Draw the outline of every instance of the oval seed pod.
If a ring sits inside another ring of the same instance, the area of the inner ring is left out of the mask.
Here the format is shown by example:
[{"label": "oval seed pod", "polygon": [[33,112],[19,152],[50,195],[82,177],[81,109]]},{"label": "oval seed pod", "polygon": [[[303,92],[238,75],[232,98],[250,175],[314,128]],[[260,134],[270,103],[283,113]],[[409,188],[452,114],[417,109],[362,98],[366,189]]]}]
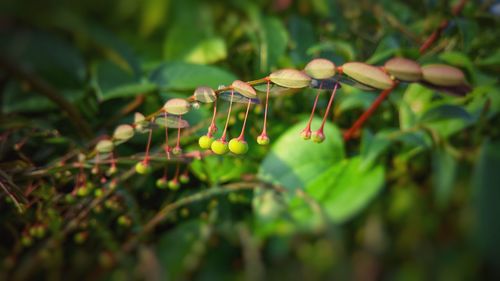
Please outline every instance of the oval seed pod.
[{"label": "oval seed pod", "polygon": [[194,95],[195,100],[205,103],[211,103],[215,101],[217,97],[216,96],[215,92],[212,88],[203,86],[196,88]]},{"label": "oval seed pod", "polygon": [[272,82],[280,86],[291,88],[303,88],[308,86],[310,82],[311,78],[303,72],[293,69],[282,69],[271,73],[269,77]]},{"label": "oval seed pod", "polygon": [[237,92],[246,97],[250,98],[254,98],[257,96],[256,92],[252,86],[247,83],[240,80],[235,80],[231,85],[232,88]]},{"label": "oval seed pod", "polygon": [[178,98],[174,98],[169,100],[164,104],[163,109],[165,111],[170,114],[178,115],[182,115],[188,112],[190,107],[190,106],[189,102],[184,99]]},{"label": "oval seed pod", "polygon": [[127,124],[122,124],[124,125],[119,125],[115,130],[113,136],[114,139],[118,141],[123,141],[123,142],[128,140],[134,136],[134,128],[131,126]]},{"label": "oval seed pod", "polygon": [[304,69],[305,73],[311,77],[311,78],[318,79],[325,79],[330,78],[334,76],[336,72],[335,64],[329,60],[320,58],[312,60],[308,63]]},{"label": "oval seed pod", "polygon": [[404,81],[413,82],[421,80],[422,76],[422,70],[419,64],[415,61],[409,59],[397,57],[398,58],[393,58],[387,61],[384,66],[388,73],[393,76],[399,80]]},{"label": "oval seed pod", "polygon": [[448,65],[438,64],[427,65],[422,67],[423,80],[435,85],[442,86],[456,86],[464,84],[465,78],[463,73],[460,69]]},{"label": "oval seed pod", "polygon": [[102,140],[98,142],[96,146],[96,151],[98,151],[100,153],[108,153],[114,150],[114,145],[112,141],[108,140]]},{"label": "oval seed pod", "polygon": [[378,68],[365,63],[357,62],[352,62],[342,65],[343,72],[352,78],[366,85],[379,89],[383,90],[391,88],[393,86],[393,82],[388,75]]}]

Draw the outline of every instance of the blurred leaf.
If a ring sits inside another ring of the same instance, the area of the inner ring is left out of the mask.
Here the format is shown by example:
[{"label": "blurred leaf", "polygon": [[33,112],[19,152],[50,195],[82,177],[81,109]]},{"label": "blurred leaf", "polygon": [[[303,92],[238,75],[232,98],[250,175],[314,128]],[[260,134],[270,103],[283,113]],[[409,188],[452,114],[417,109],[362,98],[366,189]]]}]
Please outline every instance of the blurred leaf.
[{"label": "blurred leaf", "polygon": [[318,201],[330,219],[337,223],[345,222],[354,216],[367,206],[375,197],[383,187],[385,182],[384,169],[383,165],[377,165],[368,170],[362,169],[363,161],[360,157],[355,157],[348,160],[345,160],[327,170],[313,181],[306,187],[306,193]]},{"label": "blurred leaf", "polygon": [[215,157],[208,157],[204,158],[200,161],[194,161],[190,166],[193,173],[201,180],[209,182],[211,186],[224,182],[240,179],[243,174],[252,172],[255,166],[250,162],[243,159],[229,156],[219,157],[213,156]]},{"label": "blurred leaf", "polygon": [[500,173],[497,171],[500,166],[500,143],[486,140],[481,147],[481,148],[474,171],[472,182],[473,191],[475,191],[474,202],[477,227],[476,231],[478,242],[484,255],[497,266],[500,260],[500,254],[498,251],[500,245],[498,237],[500,237],[500,225],[498,222],[498,217],[500,213],[500,205],[498,201],[500,197],[500,190],[497,185],[500,181]]},{"label": "blurred leaf", "polygon": [[419,120],[421,122],[429,122],[441,120],[446,119],[462,119],[465,121],[470,121],[474,118],[463,108],[455,105],[444,104],[439,106],[431,108],[422,115]]},{"label": "blurred leaf", "polygon": [[475,83],[476,79],[476,72],[472,62],[464,53],[458,52],[446,52],[439,55],[439,58],[449,64],[452,65],[466,69],[468,73],[472,80],[473,81],[470,82]]},{"label": "blurred leaf", "polygon": [[433,177],[432,177],[434,188],[434,193],[436,197],[437,203],[440,207],[445,207],[449,201],[455,182],[458,164],[456,160],[448,153],[443,149],[438,149],[432,152],[432,159]]},{"label": "blurred leaf", "polygon": [[126,71],[109,61],[99,62],[95,67],[94,80],[98,96],[101,101],[105,101],[110,99],[117,98],[132,97],[142,93],[149,92],[155,89],[156,85],[146,81],[141,81],[142,79],[132,73]]},{"label": "blurred leaf", "polygon": [[174,63],[167,63],[163,64],[154,70],[151,75],[149,80],[159,86],[161,90],[192,90],[201,85],[208,86],[217,89],[218,86],[222,84],[227,85],[231,84],[236,78],[234,75],[222,69],[215,66],[210,66],[184,63],[180,62],[176,62]]},{"label": "blurred leaf", "polygon": [[141,6],[142,10],[141,17],[142,19],[140,27],[140,31],[142,35],[149,35],[164,23],[166,17],[169,13],[170,0],[144,0]]},{"label": "blurred leaf", "polygon": [[187,62],[203,64],[208,64],[216,62],[220,60],[226,59],[227,55],[226,45],[224,40],[222,38],[218,38],[214,37],[215,38],[210,38],[202,41],[197,44],[199,45],[194,46],[191,50],[186,56],[186,60]]},{"label": "blurred leaf", "polygon": [[[311,141],[305,141],[300,137],[300,133],[308,121],[303,121],[288,129],[273,145],[271,151],[262,162],[258,174],[261,179],[281,185],[291,190],[304,187],[330,167],[344,158],[344,150],[342,137],[340,132],[335,126],[330,123],[326,123],[324,133],[326,137],[325,141],[320,145],[316,144]],[[322,121],[318,118],[313,119],[312,128],[317,128]]]},{"label": "blurred leaf", "polygon": [[348,42],[340,40],[328,40],[330,41],[325,41],[312,46],[308,49],[307,54],[311,55],[318,56],[323,52],[331,52],[341,56],[344,60],[344,62],[352,61],[356,59],[356,54],[355,50],[352,45]]},{"label": "blurred leaf", "polygon": [[290,34],[291,47],[290,56],[296,65],[305,63],[313,57],[309,55],[307,53],[308,48],[316,42],[314,31],[312,24],[304,18],[294,15],[289,19],[288,27]]},{"label": "blurred leaf", "polygon": [[279,58],[284,55],[288,41],[288,35],[287,31],[280,20],[276,18],[272,17],[267,17],[262,19],[261,28],[261,34],[259,50],[260,72],[268,72],[270,68],[276,66]]}]

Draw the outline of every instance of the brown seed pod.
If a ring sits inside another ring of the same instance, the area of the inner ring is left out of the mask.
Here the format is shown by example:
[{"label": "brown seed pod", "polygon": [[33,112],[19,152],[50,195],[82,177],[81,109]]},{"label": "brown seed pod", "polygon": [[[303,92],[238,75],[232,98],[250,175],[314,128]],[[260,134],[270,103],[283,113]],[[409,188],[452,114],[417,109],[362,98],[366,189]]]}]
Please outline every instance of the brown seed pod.
[{"label": "brown seed pod", "polygon": [[96,151],[98,151],[100,153],[108,153],[114,150],[114,145],[112,141],[108,140],[102,140],[98,142],[96,146]]},{"label": "brown seed pod", "polygon": [[127,124],[125,124],[118,126],[115,130],[113,136],[114,139],[118,141],[123,141],[123,142],[128,140],[134,136],[134,128],[131,126]]},{"label": "brown seed pod", "polygon": [[231,87],[237,92],[246,97],[250,98],[254,98],[257,96],[256,92],[252,86],[247,83],[240,80],[236,80],[232,83]]},{"label": "brown seed pod", "polygon": [[205,103],[211,103],[215,101],[217,97],[216,96],[215,92],[212,88],[204,86],[202,86],[195,89],[194,96],[195,100]]},{"label": "brown seed pod", "polygon": [[422,67],[423,79],[424,80],[432,84],[440,86],[456,86],[464,84],[465,80],[463,72],[459,69],[448,65],[438,64],[431,64]]},{"label": "brown seed pod", "polygon": [[182,115],[188,112],[190,107],[190,104],[184,99],[176,98],[168,100],[164,105],[163,108],[167,113],[177,115]]},{"label": "brown seed pod", "polygon": [[311,77],[311,78],[318,79],[325,79],[330,78],[334,76],[336,71],[335,64],[332,62],[326,59],[318,58],[319,59],[314,59],[307,64],[304,69],[305,73]]},{"label": "brown seed pod", "polygon": [[392,87],[394,82],[390,78],[389,76],[380,69],[376,67],[369,65],[365,63],[357,62],[350,62],[342,65],[343,72],[352,78],[359,82],[372,87],[383,90],[388,89]]},{"label": "brown seed pod", "polygon": [[398,58],[393,58],[387,61],[384,66],[388,73],[393,76],[399,80],[404,81],[413,82],[421,80],[422,76],[422,70],[419,64],[415,61],[409,59],[397,57]]},{"label": "brown seed pod", "polygon": [[292,69],[281,69],[270,74],[269,79],[274,83],[280,86],[291,88],[303,88],[309,86],[311,79],[308,75],[298,70]]}]

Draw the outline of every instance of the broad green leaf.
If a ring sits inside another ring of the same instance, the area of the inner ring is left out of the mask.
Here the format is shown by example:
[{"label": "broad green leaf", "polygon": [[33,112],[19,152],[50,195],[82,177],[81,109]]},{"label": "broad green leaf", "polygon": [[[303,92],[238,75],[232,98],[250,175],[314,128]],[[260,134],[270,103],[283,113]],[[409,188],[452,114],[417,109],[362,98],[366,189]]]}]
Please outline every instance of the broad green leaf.
[{"label": "broad green leaf", "polygon": [[448,153],[443,149],[438,149],[433,151],[432,158],[432,162],[433,174],[432,178],[434,187],[434,192],[438,205],[442,207],[446,206],[449,201],[454,186],[457,173],[458,164],[454,157]]},{"label": "broad green leaf", "polygon": [[147,81],[142,81],[140,77],[121,68],[117,65],[109,61],[99,62],[95,67],[94,82],[100,100],[104,101],[116,98],[132,97],[141,94],[152,91],[156,89],[156,85]]},{"label": "broad green leaf", "polygon": [[337,223],[341,223],[350,219],[366,207],[376,196],[384,186],[385,180],[384,167],[381,165],[377,165],[368,170],[362,168],[363,160],[357,156],[331,167],[306,187],[306,193],[317,201],[330,219]]},{"label": "broad green leaf", "polygon": [[261,27],[261,40],[259,48],[259,53],[258,55],[260,63],[260,72],[267,72],[271,67],[275,66],[280,58],[284,55],[288,41],[288,35],[287,31],[280,20],[276,18],[272,17],[267,17],[262,20]]},{"label": "broad green leaf", "polygon": [[475,193],[474,199],[475,215],[477,225],[476,233],[478,241],[482,251],[487,258],[492,261],[498,261],[500,257],[499,249],[500,245],[498,237],[500,237],[500,225],[498,222],[498,217],[500,213],[500,206],[499,202],[500,194],[500,189],[498,188],[500,181],[500,173],[497,171],[500,166],[500,143],[486,140],[483,144],[479,153],[473,176],[472,187]]},{"label": "broad green leaf", "polygon": [[230,85],[236,78],[232,73],[215,66],[211,66],[176,62],[174,63],[164,63],[153,71],[150,77],[150,81],[158,85],[161,90],[192,90],[201,85],[211,87],[216,89],[220,85]]},{"label": "broad green leaf", "polygon": [[[318,144],[304,140],[300,137],[300,133],[306,125],[307,121],[303,121],[287,130],[279,139],[274,142],[270,152],[263,161],[259,170],[259,177],[264,180],[279,184],[291,190],[298,188],[302,188],[308,185],[310,181],[314,179],[330,167],[344,158],[344,151],[343,142],[340,131],[336,127],[330,123],[326,123],[324,132],[326,137],[325,142]],[[313,122],[312,128],[318,128],[321,120],[317,117]]]},{"label": "broad green leaf", "polygon": [[316,42],[314,31],[312,24],[304,18],[295,15],[290,18],[288,25],[288,29],[290,33],[290,38],[291,50],[289,54],[293,61],[296,65],[305,63],[313,57],[307,54],[308,48]]},{"label": "broad green leaf", "polygon": [[472,120],[472,116],[463,108],[459,106],[447,104],[444,104],[439,106],[431,108],[427,111],[420,117],[419,121],[423,123],[437,121],[447,119],[461,119],[467,122]]},{"label": "broad green leaf", "polygon": [[226,156],[218,157],[216,156],[203,158],[201,161],[194,161],[190,166],[193,173],[201,180],[209,182],[211,186],[220,183],[240,179],[243,173],[251,173],[254,169],[255,166],[241,158],[232,157],[228,155]]}]

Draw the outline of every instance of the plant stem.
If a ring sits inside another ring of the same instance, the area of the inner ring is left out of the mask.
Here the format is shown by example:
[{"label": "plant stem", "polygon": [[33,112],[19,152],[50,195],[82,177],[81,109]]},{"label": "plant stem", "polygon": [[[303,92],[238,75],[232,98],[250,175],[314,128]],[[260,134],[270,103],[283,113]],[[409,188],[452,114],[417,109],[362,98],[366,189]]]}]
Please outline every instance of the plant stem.
[{"label": "plant stem", "polygon": [[220,139],[220,140],[225,141],[226,139],[226,135],[229,121],[232,108],[233,98],[234,94],[234,90],[231,90],[231,96],[230,103],[229,107],[226,121],[223,133]]},{"label": "plant stem", "polygon": [[326,122],[327,117],[332,105],[335,95],[336,92],[339,84],[337,83],[336,83],[330,97],[329,102],[327,106],[326,111],[323,118],[322,123],[318,131],[322,132],[324,128],[324,126]]},{"label": "plant stem", "polygon": [[268,106],[268,102],[270,90],[270,79],[267,79],[266,96],[265,109],[264,116],[264,120],[263,129],[261,135],[267,135],[267,120]]},{"label": "plant stem", "polygon": [[152,138],[152,134],[153,130],[154,129],[150,128],[149,131],[148,139],[146,148],[145,157],[143,161],[143,162],[146,166],[149,162],[149,156],[150,146]]},{"label": "plant stem", "polygon": [[323,83],[323,80],[320,84],[316,94],[315,100],[313,104],[312,110],[310,116],[310,117],[307,124],[305,129],[302,131],[310,132],[311,130],[311,125],[314,115],[317,104]]},{"label": "plant stem", "polygon": [[244,135],[246,124],[251,103],[251,101],[249,98],[246,111],[242,127],[240,135],[238,138],[239,141],[244,140]]},{"label": "plant stem", "polygon": [[392,91],[395,87],[397,84],[396,82],[392,87],[383,91],[370,106],[356,121],[351,127],[349,130],[344,133],[344,140],[346,141],[350,140],[357,131],[374,112],[385,99]]}]

